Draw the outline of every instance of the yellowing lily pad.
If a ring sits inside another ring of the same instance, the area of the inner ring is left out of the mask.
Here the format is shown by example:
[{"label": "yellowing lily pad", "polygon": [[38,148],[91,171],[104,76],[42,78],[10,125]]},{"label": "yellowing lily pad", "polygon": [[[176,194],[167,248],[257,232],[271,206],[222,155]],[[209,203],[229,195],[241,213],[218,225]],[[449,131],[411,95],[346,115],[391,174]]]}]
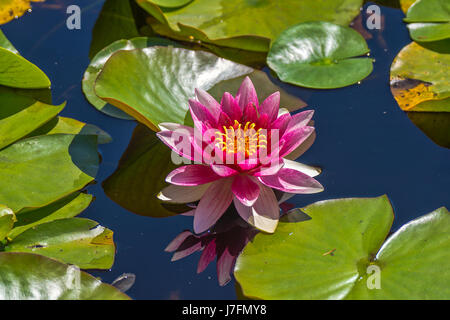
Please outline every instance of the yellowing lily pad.
[{"label": "yellowing lily pad", "polygon": [[0,0],[0,25],[9,22],[15,18],[21,17],[25,13],[31,9],[31,5],[30,2],[42,2],[46,0]]},{"label": "yellowing lily pad", "polygon": [[[429,49],[417,43],[413,42],[402,49],[392,64],[390,77],[391,85],[391,90],[397,102],[402,109],[406,111],[450,112],[450,52],[440,52]],[[446,47],[450,49],[450,42],[443,42]]]}]

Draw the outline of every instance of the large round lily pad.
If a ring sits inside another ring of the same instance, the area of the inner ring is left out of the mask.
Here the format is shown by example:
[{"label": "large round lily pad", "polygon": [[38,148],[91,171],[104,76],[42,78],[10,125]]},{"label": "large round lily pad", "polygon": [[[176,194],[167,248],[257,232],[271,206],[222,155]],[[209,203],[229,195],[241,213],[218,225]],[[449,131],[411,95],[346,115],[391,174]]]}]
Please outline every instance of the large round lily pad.
[{"label": "large round lily pad", "polygon": [[199,51],[194,51],[180,48],[155,46],[148,48],[125,51],[119,51],[112,55],[106,63],[95,84],[95,92],[99,97],[129,114],[139,121],[156,131],[159,122],[191,123],[190,115],[188,115],[188,100],[195,97],[195,88],[207,90],[219,82],[251,73],[253,69],[218,57],[210,53]]},{"label": "large round lily pad", "polygon": [[82,83],[83,92],[90,103],[98,110],[111,116],[123,119],[132,120],[132,117],[121,110],[106,102],[97,97],[94,90],[95,81],[107,60],[111,57],[111,55],[120,50],[128,50],[139,49],[157,45],[175,45],[175,42],[161,38],[152,38],[140,37],[129,40],[119,40],[114,42],[98,52],[92,60],[84,75]]},{"label": "large round lily pad", "polygon": [[268,55],[267,62],[271,69],[275,71],[282,81],[305,87],[325,89],[344,87],[355,83],[367,77],[373,71],[373,63],[371,58],[361,56],[367,54],[369,50],[363,37],[353,29],[326,22],[309,22],[296,25],[282,32],[272,44]]},{"label": "large round lily pad", "polygon": [[97,172],[99,160],[97,152],[97,140],[96,136],[80,135],[54,134],[24,139],[0,151],[0,199],[0,203],[7,206],[16,212],[26,207],[42,207],[66,196],[82,188],[93,180]]},{"label": "large round lily pad", "polygon": [[363,0],[305,0],[301,1],[295,0],[249,0],[245,1],[237,0],[224,1],[220,0],[196,0],[179,9],[171,10],[165,10],[155,6],[154,1],[144,0],[137,0],[139,4],[162,23],[166,24],[173,30],[187,37],[191,36],[196,39],[207,42],[212,42],[219,45],[240,48],[253,51],[267,51],[271,40],[273,40],[285,29],[300,22],[315,21],[327,21],[347,26],[358,14]]},{"label": "large round lily pad", "polygon": [[[385,196],[371,199],[343,199],[322,201],[290,213],[280,223],[275,235],[259,234],[243,251],[236,264],[235,275],[246,296],[265,299],[450,299],[450,271],[444,268],[450,257],[450,213],[443,207],[402,227],[383,244],[393,220],[393,213],[388,198]],[[297,219],[302,215],[306,215],[312,219]]]},{"label": "large round lily pad", "polygon": [[14,223],[16,219],[14,212],[9,208],[5,206],[0,204],[0,242],[4,240],[13,227]]},{"label": "large round lily pad", "polygon": [[450,2],[447,0],[418,0],[408,9],[405,21],[409,23],[408,27],[410,31],[411,38],[416,41],[424,41],[422,42],[435,41],[450,38]]},{"label": "large round lily pad", "polygon": [[74,266],[70,266],[40,255],[27,253],[0,253],[0,300],[129,300],[129,297],[112,286],[103,283],[99,280],[80,270]]},{"label": "large round lily pad", "polygon": [[31,9],[30,2],[42,2],[46,0],[2,0],[0,4],[0,25],[7,23],[16,18],[20,17]]}]

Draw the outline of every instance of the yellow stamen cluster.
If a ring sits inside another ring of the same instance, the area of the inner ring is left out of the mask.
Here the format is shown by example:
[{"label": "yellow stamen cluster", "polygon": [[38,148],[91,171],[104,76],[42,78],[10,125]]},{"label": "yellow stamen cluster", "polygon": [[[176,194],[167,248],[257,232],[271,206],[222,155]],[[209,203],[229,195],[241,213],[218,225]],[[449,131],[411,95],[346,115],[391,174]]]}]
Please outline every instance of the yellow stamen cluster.
[{"label": "yellow stamen cluster", "polygon": [[245,153],[246,156],[250,156],[257,152],[258,148],[267,149],[267,138],[265,134],[261,133],[262,128],[255,130],[256,123],[247,122],[244,126],[235,119],[234,125],[229,127],[223,126],[223,132],[219,131],[215,131],[215,143],[216,147],[228,153]]}]

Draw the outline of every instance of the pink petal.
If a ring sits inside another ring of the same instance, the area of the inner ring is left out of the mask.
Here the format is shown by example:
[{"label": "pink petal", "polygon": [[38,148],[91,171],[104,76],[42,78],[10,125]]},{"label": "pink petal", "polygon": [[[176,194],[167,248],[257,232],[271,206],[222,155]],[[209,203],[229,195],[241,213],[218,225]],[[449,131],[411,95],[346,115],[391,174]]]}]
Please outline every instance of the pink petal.
[{"label": "pink petal", "polygon": [[211,165],[212,170],[218,175],[222,177],[227,177],[237,175],[239,172],[233,169],[226,165],[216,164],[212,164],[214,165]]},{"label": "pink petal", "polygon": [[284,165],[283,159],[278,159],[277,157],[277,159],[270,163],[269,165],[265,166],[261,166],[251,172],[250,174],[256,177],[276,174]]},{"label": "pink petal", "polygon": [[245,123],[245,122],[256,123],[258,120],[258,114],[257,107],[255,104],[251,103],[247,104],[244,109],[242,122]]},{"label": "pink petal", "polygon": [[245,175],[240,175],[236,176],[233,182],[232,186],[232,190],[237,199],[244,205],[249,207],[253,205],[258,198],[260,191],[259,183],[255,182],[254,178],[244,174]]},{"label": "pink petal", "polygon": [[217,260],[217,264],[216,266],[219,285],[222,286],[226,285],[231,279],[231,272],[236,259],[234,255],[230,253],[229,248],[225,248],[220,255]]},{"label": "pink petal", "polygon": [[172,203],[189,203],[197,201],[202,197],[210,185],[211,184],[206,183],[208,184],[204,184],[196,186],[188,186],[170,185],[162,190],[157,196],[160,200]]},{"label": "pink petal", "polygon": [[220,179],[221,177],[214,173],[214,172],[209,166],[205,165],[186,165],[178,168],[172,171],[166,178],[167,182],[175,185],[186,186],[196,186],[211,182]]},{"label": "pink petal", "polygon": [[[168,146],[179,155],[187,159],[192,160],[196,159],[196,153],[200,152],[200,148],[195,145],[194,140],[194,128],[181,125],[177,125],[176,130],[171,131],[167,130],[161,131],[156,134],[159,139]],[[174,124],[166,124],[175,129]],[[201,156],[197,156],[197,158],[201,159]]]},{"label": "pink petal", "polygon": [[275,230],[278,223],[280,208],[279,210],[278,202],[274,193],[273,190],[263,185],[260,185],[260,195],[252,207],[248,207],[243,205],[240,201],[235,198],[233,202],[240,216],[251,225],[261,230],[266,232],[273,233]]},{"label": "pink petal", "polygon": [[169,252],[173,252],[178,249],[181,244],[190,236],[193,235],[190,231],[185,231],[180,234],[174,239],[170,242],[170,244],[166,247],[164,251]]},{"label": "pink petal", "polygon": [[305,153],[313,144],[316,138],[316,132],[314,131],[304,142],[286,156],[286,158],[291,160],[295,160]]},{"label": "pink petal", "polygon": [[314,131],[314,127],[306,126],[297,130],[293,130],[286,132],[280,140],[280,143],[283,143],[283,146],[280,151],[280,157],[283,157],[289,154],[302,144]]},{"label": "pink petal", "polygon": [[272,122],[270,127],[273,131],[275,129],[279,130],[279,137],[281,138],[284,134],[288,126],[291,119],[291,115],[289,113],[285,113],[277,118],[276,120]]},{"label": "pink petal", "polygon": [[286,134],[287,133],[293,130],[298,130],[307,125],[311,120],[314,114],[314,110],[308,110],[296,114],[292,116],[288,126],[286,130]]},{"label": "pink petal", "polygon": [[215,224],[227,209],[231,203],[233,198],[233,194],[231,190],[231,185],[234,178],[222,178],[211,185],[208,189],[203,197],[200,201],[196,210],[194,218],[194,229],[195,233],[200,233],[205,231]]},{"label": "pink petal", "polygon": [[282,168],[276,175],[270,176],[259,177],[258,179],[264,184],[269,187],[277,189],[288,193],[305,194],[316,193],[320,192],[324,190],[323,186],[315,179],[301,172],[291,169]]},{"label": "pink petal", "polygon": [[220,105],[210,94],[205,91],[201,89],[196,89],[195,91],[197,99],[198,99],[200,103],[204,105],[210,112],[213,117],[214,117],[216,121],[218,121],[221,110],[221,106]]},{"label": "pink petal", "polygon": [[228,115],[232,122],[235,120],[240,121],[242,116],[242,110],[239,106],[235,99],[230,93],[226,92],[225,92],[222,98],[221,103],[221,107],[223,112]]},{"label": "pink petal", "polygon": [[240,87],[236,96],[236,99],[242,111],[247,105],[252,104],[258,107],[259,105],[256,91],[252,82],[250,78],[247,76],[244,80]]},{"label": "pink petal", "polygon": [[280,103],[280,94],[279,92],[275,92],[264,100],[259,109],[260,113],[263,114],[267,114],[269,119],[269,123],[275,120],[278,114]]},{"label": "pink petal", "polygon": [[212,115],[208,109],[199,102],[190,98],[189,103],[191,115],[194,122],[195,127],[202,133],[206,131],[217,127],[217,122],[216,118]]},{"label": "pink petal", "polygon": [[216,255],[216,239],[213,239],[212,241],[207,244],[203,251],[199,260],[197,269],[197,273],[200,273],[204,271],[211,262],[215,259]]}]

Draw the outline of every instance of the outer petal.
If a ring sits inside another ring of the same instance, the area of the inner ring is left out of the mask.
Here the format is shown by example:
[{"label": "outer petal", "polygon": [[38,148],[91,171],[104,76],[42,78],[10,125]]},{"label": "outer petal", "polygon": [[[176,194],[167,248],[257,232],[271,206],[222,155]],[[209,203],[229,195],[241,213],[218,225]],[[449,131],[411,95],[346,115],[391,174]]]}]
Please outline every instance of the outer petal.
[{"label": "outer petal", "polygon": [[162,190],[158,195],[158,199],[171,203],[176,203],[180,204],[194,202],[200,200],[201,198],[209,187],[211,183],[206,183],[208,184],[204,184],[196,186],[186,186],[170,185]]},{"label": "outer petal", "polygon": [[287,193],[306,194],[316,193],[320,192],[324,190],[323,186],[317,181],[309,176],[297,170],[291,169],[282,168],[276,175],[270,176],[259,177],[258,179],[264,184],[269,187],[277,189]]},{"label": "outer petal", "polygon": [[274,232],[278,224],[279,217],[280,211],[276,197],[273,191],[269,188],[263,185],[260,185],[260,195],[254,205],[251,207],[244,206],[236,197],[234,200],[234,204],[240,216],[251,225],[260,230],[270,233]]},{"label": "outer petal", "polygon": [[214,173],[214,172],[209,166],[205,165],[186,165],[178,168],[172,171],[166,178],[167,182],[175,185],[184,186],[196,186],[214,181],[220,179],[221,177]]},{"label": "outer petal", "polygon": [[[196,158],[201,158],[201,152],[199,147],[194,144],[194,129],[191,127],[176,124],[168,123],[163,123],[159,125],[161,129],[169,128],[174,130],[164,130],[156,133],[157,137],[179,155],[187,159],[192,160]],[[195,153],[199,153],[199,156],[195,157]]]},{"label": "outer petal", "polygon": [[286,158],[291,160],[295,160],[305,153],[313,144],[316,138],[316,132],[314,131],[305,141],[285,157]]},{"label": "outer petal", "polygon": [[236,99],[242,111],[248,104],[253,103],[257,108],[259,105],[256,91],[252,82],[250,78],[247,76],[244,80],[240,87],[236,96]]},{"label": "outer petal", "polygon": [[258,198],[260,191],[260,186],[259,188],[260,183],[255,182],[254,178],[244,174],[245,175],[240,175],[236,176],[233,182],[232,186],[232,190],[237,199],[244,205],[249,207],[253,205]]},{"label": "outer petal", "polygon": [[213,129],[217,127],[217,121],[207,108],[197,101],[190,98],[189,103],[191,115],[194,122],[195,127],[203,133],[205,131],[209,129]]},{"label": "outer petal", "polygon": [[260,113],[263,114],[267,114],[270,122],[274,121],[277,117],[279,111],[280,101],[280,94],[279,92],[275,92],[264,100],[259,109]]},{"label": "outer petal", "polygon": [[277,158],[268,165],[266,166],[261,166],[256,169],[248,173],[256,177],[276,174],[284,165],[284,163],[283,159],[281,159]]},{"label": "outer petal", "polygon": [[227,177],[237,175],[239,172],[230,167],[226,165],[216,164],[212,164],[211,167],[214,172],[218,175],[222,177]]},{"label": "outer petal", "polygon": [[299,171],[311,177],[314,177],[320,174],[322,171],[320,168],[306,165],[298,162],[286,159],[283,159],[284,163],[284,164],[283,168],[292,169]]},{"label": "outer petal", "polygon": [[195,89],[196,96],[200,103],[206,107],[210,112],[213,117],[214,117],[216,121],[220,118],[219,117],[221,110],[220,104],[208,93],[205,91],[201,89]]},{"label": "outer petal", "polygon": [[174,239],[170,242],[170,244],[166,247],[164,251],[169,252],[173,252],[178,249],[181,244],[190,236],[193,234],[189,231],[185,231],[180,234]]},{"label": "outer petal", "polygon": [[293,130],[285,133],[280,140],[280,144],[284,144],[283,145],[280,151],[280,157],[283,157],[289,154],[299,147],[314,131],[314,127],[306,126],[298,130]]},{"label": "outer petal", "polygon": [[314,114],[314,110],[308,110],[296,114],[292,116],[290,121],[286,130],[286,134],[287,133],[293,130],[298,130],[308,125],[308,124],[311,120]]},{"label": "outer petal", "polygon": [[231,190],[231,185],[234,178],[224,178],[213,183],[208,189],[200,201],[196,210],[194,218],[194,229],[195,233],[200,233],[205,231],[215,224],[227,209],[231,203],[233,198],[233,194]]},{"label": "outer petal", "polygon": [[289,113],[285,113],[281,115],[276,119],[276,120],[272,122],[270,127],[271,127],[272,130],[279,130],[279,136],[281,140],[281,136],[282,138],[288,126],[291,119],[291,115]]}]

